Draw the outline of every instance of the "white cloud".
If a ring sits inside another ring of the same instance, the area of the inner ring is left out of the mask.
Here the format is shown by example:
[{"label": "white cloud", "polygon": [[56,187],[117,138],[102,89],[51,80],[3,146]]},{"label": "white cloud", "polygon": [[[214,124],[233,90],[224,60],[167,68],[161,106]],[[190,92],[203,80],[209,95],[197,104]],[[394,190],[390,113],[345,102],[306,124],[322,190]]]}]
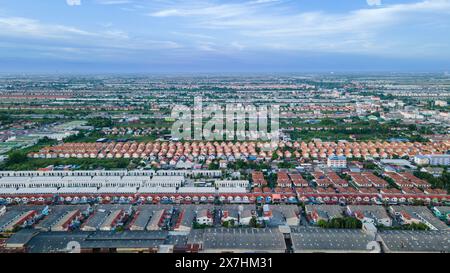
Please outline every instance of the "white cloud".
[{"label": "white cloud", "polygon": [[[441,30],[444,34],[450,23],[450,0],[416,0],[412,2],[400,4],[388,4],[379,0],[367,0],[368,4],[377,8],[367,6],[363,9],[331,11],[305,11],[302,6],[292,5],[293,1],[271,0],[247,0],[243,2],[219,2],[215,0],[159,0],[145,6],[148,24],[142,22],[142,29],[131,28],[132,24],[121,25],[119,20],[103,24],[98,23],[81,28],[59,24],[49,24],[36,20],[19,17],[0,17],[0,38],[4,37],[45,43],[50,40],[60,44],[64,43],[67,48],[76,48],[80,46],[93,52],[92,48],[113,51],[125,57],[136,52],[165,49],[172,54],[183,52],[211,52],[233,56],[241,52],[286,51],[336,52],[342,53],[411,56],[420,55],[425,49],[434,54],[449,56],[450,48],[449,38],[444,35],[435,35]],[[123,4],[138,1],[120,0],[94,0],[98,4]],[[140,6],[138,10],[132,9],[137,14],[145,14]]]},{"label": "white cloud", "polygon": [[80,6],[81,4],[81,0],[66,0],[66,3],[70,6]]},{"label": "white cloud", "polygon": [[21,17],[0,17],[0,36],[14,36],[26,38],[26,37],[43,38],[68,38],[76,36],[95,36],[95,33],[83,30],[78,28],[62,25],[56,24],[54,25],[44,24],[37,20]]},{"label": "white cloud", "polygon": [[246,46],[239,42],[233,41],[235,42],[233,42],[230,44],[232,48],[234,48],[239,50],[243,50],[247,47]]},{"label": "white cloud", "polygon": [[[187,5],[182,2],[175,2],[149,14],[155,17],[184,17],[183,28],[203,29],[204,33],[215,35],[218,39],[222,39],[222,44],[230,45],[230,41],[239,40],[248,42],[246,47],[260,49],[267,48],[293,50],[304,50],[361,53],[371,53],[390,52],[390,54],[402,54],[413,51],[412,47],[420,48],[421,44],[408,43],[398,44],[398,38],[404,41],[420,37],[419,31],[413,37],[406,34],[402,37],[395,37],[395,41],[386,39],[386,32],[390,32],[399,27],[410,31],[412,24],[428,24],[432,22],[438,23],[440,17],[448,27],[450,11],[450,0],[425,0],[411,3],[382,5],[380,0],[367,0],[371,4],[379,7],[375,9],[370,8],[341,12],[332,12],[318,11],[308,12],[280,7],[267,9],[262,5],[254,5],[255,2],[268,2],[269,0],[259,0],[237,4],[215,4],[209,1],[200,5],[192,4]],[[231,45],[230,50],[239,48]],[[422,44],[427,42],[423,39]],[[406,45],[408,50],[404,50]]]},{"label": "white cloud", "polygon": [[223,4],[221,5],[194,5],[184,8],[173,8],[165,9],[150,13],[149,15],[155,17],[180,17],[203,16],[214,16],[217,18],[222,18],[233,17],[246,14],[246,10],[242,8],[242,5],[236,4]]},{"label": "white cloud", "polygon": [[130,0],[96,0],[97,3],[103,5],[116,5],[129,4],[134,2]]},{"label": "white cloud", "polygon": [[0,17],[0,38],[9,38],[25,40],[33,40],[35,43],[39,41],[51,41],[60,43],[64,43],[72,45],[81,45],[89,47],[111,48],[118,49],[146,50],[157,49],[172,49],[181,47],[178,43],[171,41],[154,39],[150,39],[143,37],[132,37],[126,32],[115,29],[109,29],[101,31],[88,31],[78,28],[70,26],[62,25],[45,24],[37,20],[21,17]]},{"label": "white cloud", "polygon": [[262,4],[273,3],[280,2],[280,0],[253,0],[255,1],[251,1],[248,3],[255,4]]},{"label": "white cloud", "polygon": [[380,6],[382,4],[381,1],[382,0],[366,0],[367,4],[370,6]]}]

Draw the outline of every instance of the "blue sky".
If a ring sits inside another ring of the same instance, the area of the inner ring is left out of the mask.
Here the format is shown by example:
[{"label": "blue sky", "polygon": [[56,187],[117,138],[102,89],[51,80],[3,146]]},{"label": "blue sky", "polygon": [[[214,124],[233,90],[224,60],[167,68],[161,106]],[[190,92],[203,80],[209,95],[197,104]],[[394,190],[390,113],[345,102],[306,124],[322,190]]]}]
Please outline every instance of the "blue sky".
[{"label": "blue sky", "polygon": [[0,71],[6,72],[271,72],[336,71],[450,71],[450,0],[233,0],[225,1],[215,0],[0,0]]}]

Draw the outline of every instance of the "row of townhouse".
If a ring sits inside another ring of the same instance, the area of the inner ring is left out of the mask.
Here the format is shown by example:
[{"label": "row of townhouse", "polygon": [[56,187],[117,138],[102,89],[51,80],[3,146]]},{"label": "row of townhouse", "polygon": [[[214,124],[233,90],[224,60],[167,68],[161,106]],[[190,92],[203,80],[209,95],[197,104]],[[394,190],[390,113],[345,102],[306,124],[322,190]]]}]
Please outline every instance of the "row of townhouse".
[{"label": "row of townhouse", "polygon": [[416,177],[413,174],[405,172],[400,173],[388,172],[387,172],[383,174],[386,175],[384,176],[391,178],[397,186],[403,189],[404,188],[411,188],[415,187],[424,189],[425,188],[430,188],[431,184],[424,180]]},{"label": "row of townhouse", "polygon": [[185,180],[184,176],[120,176],[66,176],[56,177],[52,176],[46,177],[38,177],[34,176],[26,177],[15,177],[7,176],[0,178],[0,188],[11,188],[15,189],[24,188],[78,188],[125,187],[132,187],[136,188],[141,187],[180,187],[184,185]]},{"label": "row of townhouse", "polygon": [[[191,160],[197,159],[199,156],[225,159],[231,156],[236,159],[254,157],[270,160],[274,150],[279,157],[312,158],[327,158],[331,156],[344,156],[348,158],[356,157],[391,158],[395,156],[401,157],[405,156],[412,157],[422,154],[444,154],[450,149],[450,141],[445,141],[424,143],[412,142],[320,142],[280,142],[276,143],[260,142],[199,142],[183,143],[179,142],[117,143],[66,143],[55,146],[47,147],[36,153],[30,153],[29,157],[42,158],[65,158],[69,157],[82,158],[143,158],[154,157],[158,159],[187,158]],[[294,148],[293,152],[287,150],[283,152],[284,147]]]},{"label": "row of townhouse", "polygon": [[128,170],[125,169],[121,170],[86,170],[66,171],[62,170],[60,171],[56,170],[42,171],[0,171],[0,177],[67,177],[65,176],[75,177],[92,176],[90,177],[99,176],[116,176],[120,177],[129,176],[151,176],[149,177],[158,176],[191,176],[195,177],[199,176],[208,177],[221,177],[223,173],[219,170],[160,170],[156,171],[152,170]]}]

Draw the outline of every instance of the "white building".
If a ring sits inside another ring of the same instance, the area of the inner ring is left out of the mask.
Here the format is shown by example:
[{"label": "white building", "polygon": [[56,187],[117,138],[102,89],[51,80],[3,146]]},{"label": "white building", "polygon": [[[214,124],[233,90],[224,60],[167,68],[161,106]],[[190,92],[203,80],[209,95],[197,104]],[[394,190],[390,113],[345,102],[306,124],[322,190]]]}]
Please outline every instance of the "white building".
[{"label": "white building", "polygon": [[418,155],[414,157],[414,162],[418,165],[430,165],[434,166],[438,165],[449,166],[450,164],[450,154],[444,154],[442,155]]},{"label": "white building", "polygon": [[0,171],[0,177],[34,177],[38,176],[51,177],[56,176],[54,177],[63,176],[151,176],[155,175],[155,171],[151,170],[133,170],[129,171],[125,170],[96,170],[88,171],[90,170],[67,171],[62,170],[60,171]]},{"label": "white building", "polygon": [[430,160],[430,165],[442,165],[449,166],[450,164],[450,154],[445,154],[447,155],[430,155],[428,156]]},{"label": "white building", "polygon": [[231,222],[232,220],[235,224],[238,223],[239,215],[239,211],[236,209],[231,209],[227,208],[227,209],[222,210],[222,215],[221,219],[222,223],[227,222]]},{"label": "white building", "polygon": [[156,173],[157,176],[191,176],[195,177],[199,176],[208,177],[221,177],[222,175],[222,171],[220,170],[158,170]]},{"label": "white building", "polygon": [[392,226],[392,219],[388,215],[386,211],[383,207],[379,206],[365,205],[349,205],[346,210],[348,215],[355,217],[363,223],[371,223],[375,225]]},{"label": "white building", "polygon": [[347,163],[346,158],[345,156],[329,156],[327,160],[327,166],[331,168],[345,168],[347,167]]},{"label": "white building", "polygon": [[185,180],[184,176],[142,176],[138,175],[130,176],[110,176],[106,175],[84,176],[36,176],[32,175],[26,176],[0,176],[0,188],[32,188],[53,187],[58,188],[63,187],[67,187],[71,188],[75,187],[79,188],[84,187],[148,187],[179,187],[183,186]]},{"label": "white building", "polygon": [[420,155],[416,155],[414,158],[414,163],[420,166],[424,165],[428,165],[429,163],[429,158],[426,156]]},{"label": "white building", "polygon": [[215,182],[215,186],[219,188],[247,188],[249,184],[249,181],[247,180],[216,180]]},{"label": "white building", "polygon": [[446,107],[448,104],[446,101],[440,100],[436,100],[435,102],[435,106]]},{"label": "white building", "polygon": [[196,217],[196,222],[199,224],[208,225],[212,225],[213,223],[213,218],[211,212],[207,209],[202,209],[198,211]]},{"label": "white building", "polygon": [[239,223],[240,225],[244,225],[246,226],[250,225],[250,222],[253,217],[253,213],[251,210],[247,209],[246,209],[239,212]]}]

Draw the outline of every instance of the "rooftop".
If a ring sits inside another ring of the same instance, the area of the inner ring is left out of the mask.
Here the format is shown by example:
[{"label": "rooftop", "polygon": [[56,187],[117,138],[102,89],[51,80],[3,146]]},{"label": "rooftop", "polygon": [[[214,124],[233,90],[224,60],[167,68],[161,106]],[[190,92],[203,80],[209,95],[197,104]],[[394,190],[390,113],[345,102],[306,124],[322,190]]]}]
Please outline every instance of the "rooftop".
[{"label": "rooftop", "polygon": [[204,252],[215,251],[227,251],[225,250],[240,252],[238,251],[247,252],[285,252],[286,247],[283,234],[277,229],[271,229],[267,228],[263,229],[245,228],[210,228],[212,229],[193,230],[189,236],[188,243],[193,243],[202,244]]},{"label": "rooftop", "polygon": [[418,231],[396,230],[387,230],[378,233],[383,243],[386,252],[450,252],[450,232],[446,231]]},{"label": "rooftop", "polygon": [[339,229],[306,228],[299,228],[301,227],[291,229],[291,235],[294,252],[349,252],[353,251],[362,252],[370,251],[367,248],[368,243],[374,238],[366,234],[361,230]]}]

